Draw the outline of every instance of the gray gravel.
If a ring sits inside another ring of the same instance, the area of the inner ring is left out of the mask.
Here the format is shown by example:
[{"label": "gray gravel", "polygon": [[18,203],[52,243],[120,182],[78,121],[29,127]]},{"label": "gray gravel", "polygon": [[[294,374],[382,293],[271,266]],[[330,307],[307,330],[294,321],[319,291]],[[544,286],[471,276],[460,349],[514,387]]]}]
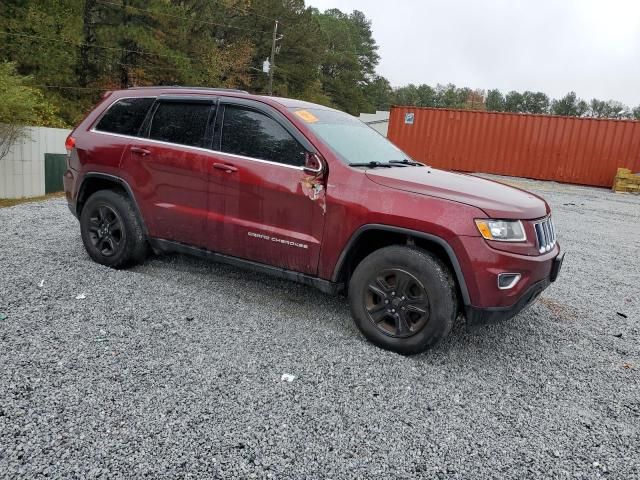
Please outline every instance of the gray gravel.
[{"label": "gray gravel", "polygon": [[[559,184],[507,179],[544,195],[554,209],[561,244],[568,253],[562,275],[535,306],[507,323],[471,328],[461,323],[448,339],[427,354],[406,358],[369,345],[352,324],[344,297],[328,297],[313,289],[178,255],[153,258],[130,271],[114,271],[91,262],[82,246],[77,223],[61,199],[0,209],[0,319],[0,389],[0,478],[416,478],[640,478],[640,197]],[[284,372],[296,376],[292,383],[280,380]]]}]

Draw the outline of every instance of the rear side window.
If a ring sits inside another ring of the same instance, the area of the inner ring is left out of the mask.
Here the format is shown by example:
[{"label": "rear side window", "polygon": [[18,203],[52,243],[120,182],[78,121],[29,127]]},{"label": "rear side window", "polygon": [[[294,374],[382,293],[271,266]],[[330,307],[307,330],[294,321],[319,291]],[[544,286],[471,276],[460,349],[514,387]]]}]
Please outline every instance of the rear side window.
[{"label": "rear side window", "polygon": [[96,130],[106,132],[132,136],[137,136],[148,111],[155,99],[151,98],[129,98],[120,100],[111,106],[99,121],[95,128]]},{"label": "rear side window", "polygon": [[298,166],[304,165],[305,149],[276,121],[261,113],[236,106],[226,106],[224,116],[221,139],[221,150],[224,152],[291,165]]},{"label": "rear side window", "polygon": [[209,116],[212,108],[210,104],[206,103],[193,103],[165,102],[159,104],[151,122],[149,137],[151,139],[190,146],[203,147],[207,146],[205,141]]}]

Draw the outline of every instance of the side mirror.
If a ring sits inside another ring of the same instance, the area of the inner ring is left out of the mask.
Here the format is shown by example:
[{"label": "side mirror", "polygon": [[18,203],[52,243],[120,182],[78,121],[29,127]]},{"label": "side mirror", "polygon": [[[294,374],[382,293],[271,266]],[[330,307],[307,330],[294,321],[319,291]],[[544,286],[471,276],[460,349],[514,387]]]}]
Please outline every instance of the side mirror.
[{"label": "side mirror", "polygon": [[303,167],[303,171],[308,174],[318,176],[324,171],[324,165],[319,155],[315,153],[307,152],[305,155],[305,162]]}]

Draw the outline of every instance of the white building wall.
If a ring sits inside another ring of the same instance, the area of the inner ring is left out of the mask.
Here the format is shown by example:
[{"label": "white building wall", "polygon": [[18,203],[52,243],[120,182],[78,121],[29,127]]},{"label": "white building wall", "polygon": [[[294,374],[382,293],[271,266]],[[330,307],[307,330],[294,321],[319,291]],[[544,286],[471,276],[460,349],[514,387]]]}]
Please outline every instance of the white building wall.
[{"label": "white building wall", "polygon": [[44,153],[57,153],[62,154],[66,153],[65,141],[71,130],[55,128],[37,127],[27,127],[27,133],[25,137],[12,146],[7,156],[0,160],[0,198],[16,198],[40,196],[45,194],[45,180]]},{"label": "white building wall", "polygon": [[386,137],[387,135],[389,122],[390,112],[386,111],[375,111],[377,112],[372,114],[366,113],[360,113],[359,119]]}]

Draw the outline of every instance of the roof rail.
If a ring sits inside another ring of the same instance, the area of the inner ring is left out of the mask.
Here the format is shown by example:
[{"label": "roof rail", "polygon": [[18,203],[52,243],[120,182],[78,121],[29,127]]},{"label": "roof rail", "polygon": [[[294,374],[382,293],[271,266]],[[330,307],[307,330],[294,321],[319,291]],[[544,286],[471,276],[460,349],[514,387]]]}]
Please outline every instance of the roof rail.
[{"label": "roof rail", "polygon": [[164,86],[161,85],[157,86],[141,86],[129,87],[128,90],[139,89],[182,89],[201,90],[212,91],[231,92],[249,94],[249,92],[240,89],[226,88],[199,87],[187,86],[174,85],[168,86]]}]

